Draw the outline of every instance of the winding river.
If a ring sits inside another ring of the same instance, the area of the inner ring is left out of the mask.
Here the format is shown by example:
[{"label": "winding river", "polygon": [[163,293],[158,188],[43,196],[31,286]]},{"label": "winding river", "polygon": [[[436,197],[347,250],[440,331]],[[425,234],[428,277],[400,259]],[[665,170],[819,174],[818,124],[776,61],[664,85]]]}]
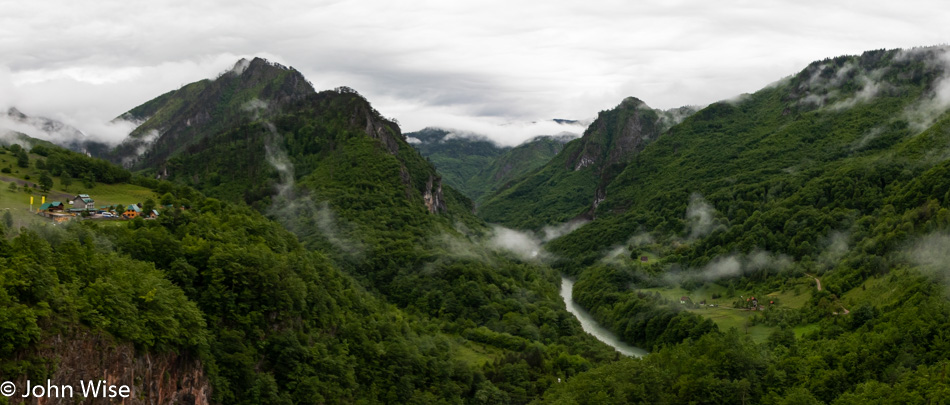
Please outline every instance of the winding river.
[{"label": "winding river", "polygon": [[584,331],[592,335],[601,341],[612,347],[623,355],[630,356],[641,357],[649,353],[646,350],[629,345],[619,339],[615,334],[598,324],[587,311],[572,300],[572,293],[574,282],[568,278],[562,277],[561,291],[560,294],[564,301],[568,311],[572,313],[580,322]]}]

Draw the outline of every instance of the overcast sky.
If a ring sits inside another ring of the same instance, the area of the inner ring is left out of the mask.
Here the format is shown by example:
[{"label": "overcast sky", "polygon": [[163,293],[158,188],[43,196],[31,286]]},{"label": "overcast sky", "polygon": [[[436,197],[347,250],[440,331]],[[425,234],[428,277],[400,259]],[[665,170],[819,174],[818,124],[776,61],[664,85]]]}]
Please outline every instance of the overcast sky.
[{"label": "overcast sky", "polygon": [[0,1],[0,105],[16,105],[27,114],[51,116],[92,131],[110,132],[103,123],[139,104],[183,84],[218,75],[243,56],[260,56],[298,69],[320,90],[347,84],[367,97],[382,114],[398,119],[406,132],[432,125],[481,132],[509,144],[556,128],[525,123],[556,118],[584,119],[617,105],[625,96],[636,96],[655,108],[706,104],[755,90],[798,71],[813,60],[876,49],[946,44],[950,35],[950,6],[938,1],[869,2],[863,1],[664,1],[295,1],[152,1],[104,0],[92,1]]}]

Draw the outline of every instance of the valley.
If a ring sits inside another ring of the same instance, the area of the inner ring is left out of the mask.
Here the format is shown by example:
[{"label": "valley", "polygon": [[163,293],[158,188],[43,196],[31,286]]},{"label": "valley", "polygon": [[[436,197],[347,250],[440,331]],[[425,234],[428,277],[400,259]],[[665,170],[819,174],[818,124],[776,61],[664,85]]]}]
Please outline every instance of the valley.
[{"label": "valley", "polygon": [[[950,233],[950,105],[945,96],[950,77],[950,47],[878,50],[820,60],[753,93],[703,106],[660,110],[633,96],[598,114],[580,136],[542,133],[515,147],[501,147],[484,136],[432,127],[408,133],[352,87],[318,90],[296,69],[260,58],[242,59],[216,77],[185,84],[130,109],[118,118],[137,124],[127,139],[108,150],[83,148],[77,140],[55,144],[8,131],[0,149],[0,343],[0,380],[64,378],[103,355],[115,380],[134,385],[137,403],[517,403],[739,403],[824,404],[941,402],[950,387],[938,375],[950,365],[950,283],[946,273]],[[29,202],[71,200],[81,194],[93,206],[57,221],[30,212]],[[122,220],[88,220],[92,212],[130,210],[143,212]]]}]

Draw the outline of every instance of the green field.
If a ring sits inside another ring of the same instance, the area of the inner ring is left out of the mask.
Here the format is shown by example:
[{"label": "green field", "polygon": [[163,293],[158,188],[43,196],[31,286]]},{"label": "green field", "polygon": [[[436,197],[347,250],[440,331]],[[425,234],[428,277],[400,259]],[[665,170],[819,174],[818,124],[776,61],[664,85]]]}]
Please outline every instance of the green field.
[{"label": "green field", "polygon": [[[642,291],[658,293],[662,297],[678,305],[680,298],[684,296],[689,297],[692,303],[698,304],[705,300],[707,306],[700,306],[696,308],[686,308],[691,312],[707,318],[716,323],[720,330],[726,330],[734,328],[749,335],[757,342],[764,342],[770,333],[777,328],[763,325],[749,326],[749,319],[756,315],[756,311],[733,308],[733,302],[752,296],[758,296],[760,303],[766,304],[771,300],[777,301],[777,305],[793,308],[800,308],[810,299],[814,284],[813,278],[803,278],[800,283],[796,283],[792,289],[784,291],[775,291],[765,294],[752,291],[735,291],[735,295],[729,296],[727,287],[713,282],[703,284],[700,288],[691,291],[678,287],[659,287],[638,289]],[[712,298],[715,294],[719,298]],[[804,329],[801,333],[808,332]]]},{"label": "green field", "polygon": [[[35,161],[44,157],[30,153],[30,168],[17,168],[14,154],[0,148],[0,169],[8,168],[11,173],[0,173],[0,210],[9,210],[13,216],[15,228],[33,223],[53,223],[48,219],[30,212],[30,196],[34,197],[33,210],[38,209],[41,204],[42,196],[47,195],[46,201],[60,201],[65,203],[72,197],[78,194],[89,194],[95,201],[96,207],[107,206],[119,204],[126,205],[143,202],[149,197],[157,199],[152,190],[144,187],[128,184],[111,184],[97,183],[91,188],[86,188],[79,179],[74,179],[69,187],[63,187],[60,177],[53,176],[53,188],[47,193],[43,193],[40,189],[31,187],[31,193],[27,193],[21,183],[25,182],[31,185],[38,182],[42,170],[35,169]],[[17,191],[12,191],[9,187],[12,182],[17,182]]]}]

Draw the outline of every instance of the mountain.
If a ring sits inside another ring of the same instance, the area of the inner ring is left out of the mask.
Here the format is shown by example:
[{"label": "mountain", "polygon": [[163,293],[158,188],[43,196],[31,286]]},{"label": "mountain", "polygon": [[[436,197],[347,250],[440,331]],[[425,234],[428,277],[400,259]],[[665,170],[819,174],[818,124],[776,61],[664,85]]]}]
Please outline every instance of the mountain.
[{"label": "mountain", "polygon": [[451,131],[435,128],[426,128],[422,130],[405,134],[407,138],[412,141],[412,147],[433,164],[444,177],[446,183],[452,186],[473,200],[477,199],[485,191],[478,186],[471,184],[481,171],[510,148],[498,146],[487,138],[471,134],[459,135]]},{"label": "mountain", "polygon": [[579,139],[569,142],[561,152],[537,171],[512,182],[511,186],[485,199],[485,203],[479,208],[479,215],[489,221],[522,228],[538,228],[542,225],[570,220],[579,217],[591,217],[599,204],[604,198],[607,184],[630,163],[647,144],[656,140],[669,128],[694,111],[691,107],[665,111],[652,109],[639,99],[629,97],[612,110],[602,111]]},{"label": "mountain", "polygon": [[[709,105],[645,146],[605,187],[605,197],[593,212],[593,221],[546,245],[560,260],[556,267],[577,277],[573,297],[604,325],[635,345],[660,341],[652,314],[655,307],[680,308],[718,323],[721,333],[709,333],[687,344],[674,344],[655,349],[644,361],[623,361],[586,373],[546,393],[544,403],[566,403],[590,401],[685,403],[714,401],[724,403],[832,403],[940,401],[949,386],[931,374],[950,365],[942,336],[950,324],[945,255],[950,227],[950,153],[950,103],[946,97],[950,76],[947,46],[903,50],[880,50],[816,61],[798,73],[749,95]],[[553,161],[568,163],[578,149],[567,149]]]},{"label": "mountain", "polygon": [[[507,147],[499,146],[484,137],[468,134],[460,136],[450,131],[434,128],[427,128],[421,131],[406,134],[412,145],[435,166],[444,177],[446,183],[457,189],[472,200],[478,202],[505,185],[511,180],[538,168],[559,152],[564,143],[572,139],[573,135],[539,136],[531,139],[515,147]],[[577,121],[561,120],[554,120],[565,123],[573,123]]]},{"label": "mountain", "polygon": [[484,190],[477,198],[477,202],[482,202],[487,197],[504,188],[509,186],[511,182],[539,168],[549,161],[563,149],[565,144],[576,137],[572,134],[550,136],[538,136],[528,140],[521,144],[507,150],[491,162],[489,166],[484,168],[479,173],[472,177],[471,181],[479,190]]},{"label": "mountain", "polygon": [[[475,216],[473,202],[443,182],[440,172],[412,147],[395,122],[382,116],[364,97],[348,87],[305,95],[262,113],[251,108],[215,130],[205,126],[201,136],[155,160],[151,151],[135,164],[144,173],[153,173],[162,180],[207,197],[196,208],[201,212],[217,212],[219,204],[247,206],[284,226],[305,249],[321,256],[376,298],[402,311],[390,316],[410,318],[414,328],[430,330],[432,356],[447,356],[458,361],[457,367],[481,375],[470,386],[431,393],[435,398],[485,396],[523,404],[536,397],[557,375],[567,375],[616,356],[580,329],[559,298],[557,273],[536,258],[538,251],[531,237],[490,227]],[[415,378],[426,373],[407,373],[407,387],[394,393],[369,391],[370,402],[405,402],[425,396],[413,390]],[[199,108],[215,111],[220,103],[236,104],[213,96]],[[248,393],[235,375],[226,379],[233,393]],[[319,356],[306,359],[301,367],[319,367]],[[294,388],[281,381],[276,382],[279,392],[289,392]],[[506,238],[522,239],[526,245],[511,246]],[[166,103],[167,94],[145,105]],[[271,231],[249,231],[250,235],[269,235]],[[374,350],[357,356],[373,359]],[[383,368],[368,368],[367,373],[383,372]],[[452,343],[441,342],[440,336],[448,336]],[[365,389],[373,382],[360,381]]]},{"label": "mountain", "polygon": [[10,107],[7,111],[5,116],[0,116],[0,127],[5,127],[9,131],[30,135],[34,138],[39,138],[74,151],[90,155],[102,155],[108,152],[110,148],[107,144],[90,139],[87,135],[78,129],[55,119],[39,116],[31,116],[24,113],[14,107]]},{"label": "mountain", "polygon": [[160,167],[167,159],[207,136],[250,121],[256,116],[267,117],[287,105],[314,93],[312,86],[297,70],[259,58],[249,60],[241,59],[232,68],[213,80],[207,79],[192,83],[171,91],[130,110],[115,119],[138,123],[126,140],[105,157],[112,161],[133,169]]}]

